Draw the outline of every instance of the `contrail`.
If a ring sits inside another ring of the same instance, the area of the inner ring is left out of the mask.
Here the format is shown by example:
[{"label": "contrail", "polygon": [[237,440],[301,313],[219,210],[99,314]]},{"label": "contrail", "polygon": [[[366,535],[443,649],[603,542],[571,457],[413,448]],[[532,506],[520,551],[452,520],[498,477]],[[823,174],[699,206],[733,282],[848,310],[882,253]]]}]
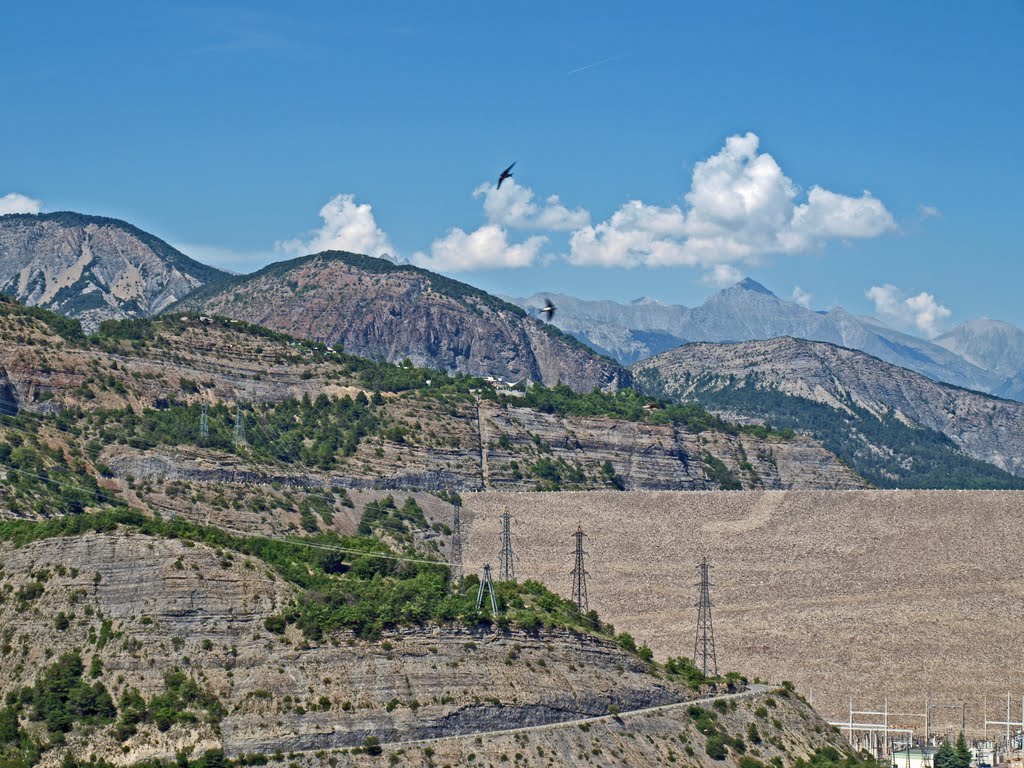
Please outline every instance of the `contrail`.
[{"label": "contrail", "polygon": [[567,72],[567,76],[597,67],[615,60],[620,57],[609,57],[574,69]]}]

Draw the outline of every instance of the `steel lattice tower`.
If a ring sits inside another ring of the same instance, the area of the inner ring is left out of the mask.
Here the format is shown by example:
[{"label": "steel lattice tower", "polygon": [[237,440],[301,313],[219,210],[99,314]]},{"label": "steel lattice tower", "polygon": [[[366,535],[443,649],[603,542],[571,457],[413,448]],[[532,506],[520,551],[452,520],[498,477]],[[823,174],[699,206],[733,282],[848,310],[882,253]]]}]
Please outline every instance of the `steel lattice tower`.
[{"label": "steel lattice tower", "polygon": [[717,676],[718,672],[713,628],[712,609],[713,605],[710,598],[710,588],[711,584],[709,576],[711,567],[705,555],[697,566],[700,577],[700,581],[698,585],[700,591],[699,602],[695,605],[698,609],[697,624],[694,652],[694,662],[696,667],[700,669],[705,676]]},{"label": "steel lattice tower", "polygon": [[205,439],[209,437],[208,403],[203,403],[201,406],[200,421],[199,430],[200,434],[200,438]]},{"label": "steel lattice tower", "polygon": [[452,583],[461,582],[463,578],[462,526],[461,525],[461,504],[457,502],[454,506],[453,533],[451,543],[450,562],[450,578]]},{"label": "steel lattice tower", "polygon": [[245,432],[245,423],[244,414],[240,402],[237,407],[234,429],[234,443],[235,447],[247,447],[247,442]]},{"label": "steel lattice tower", "polygon": [[513,551],[512,544],[511,524],[513,519],[512,515],[506,510],[500,517],[502,524],[502,545],[499,555],[499,580],[516,580],[515,567],[515,555]]},{"label": "steel lattice tower", "polygon": [[584,550],[584,540],[586,536],[580,524],[573,536],[575,540],[575,564],[571,573],[572,577],[572,599],[581,614],[589,610],[587,586],[587,573],[584,560],[587,554]]},{"label": "steel lattice tower", "polygon": [[489,594],[491,610],[492,615],[497,615],[498,611],[493,582],[491,576],[491,568],[489,564],[484,564],[479,586],[476,603],[477,610],[480,610],[483,604],[484,593],[485,588]]}]

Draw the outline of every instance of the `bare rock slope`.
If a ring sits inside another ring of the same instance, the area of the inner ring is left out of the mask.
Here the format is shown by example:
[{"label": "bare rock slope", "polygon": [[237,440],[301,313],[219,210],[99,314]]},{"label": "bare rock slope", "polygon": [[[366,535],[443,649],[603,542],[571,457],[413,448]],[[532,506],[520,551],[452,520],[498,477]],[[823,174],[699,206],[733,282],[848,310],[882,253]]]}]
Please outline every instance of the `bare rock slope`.
[{"label": "bare rock slope", "polygon": [[412,266],[396,265],[387,260],[340,252],[327,252],[269,266],[255,274],[234,279],[227,286],[194,293],[179,307],[250,321],[296,336],[341,345],[352,354],[399,363],[407,358],[417,365],[481,376],[499,376],[511,381],[528,379],[550,385],[562,382],[579,391],[614,390],[629,383],[628,371],[553,327],[527,315],[523,310],[476,288]]},{"label": "bare rock slope", "polygon": [[198,287],[225,277],[224,273],[189,258],[158,238],[122,221],[68,212],[43,214],[16,214],[0,216],[0,291],[16,297],[26,304],[41,306],[81,320],[87,328],[93,328],[103,320],[147,316],[160,312]]}]

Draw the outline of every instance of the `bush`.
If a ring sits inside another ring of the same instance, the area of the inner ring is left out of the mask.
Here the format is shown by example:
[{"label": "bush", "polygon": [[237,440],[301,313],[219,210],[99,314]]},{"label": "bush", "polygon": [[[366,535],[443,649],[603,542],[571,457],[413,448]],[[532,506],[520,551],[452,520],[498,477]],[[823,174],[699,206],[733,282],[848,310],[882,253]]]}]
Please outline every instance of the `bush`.
[{"label": "bush", "polygon": [[706,754],[714,760],[723,760],[727,757],[728,753],[724,738],[719,734],[715,733],[708,737],[705,748]]}]

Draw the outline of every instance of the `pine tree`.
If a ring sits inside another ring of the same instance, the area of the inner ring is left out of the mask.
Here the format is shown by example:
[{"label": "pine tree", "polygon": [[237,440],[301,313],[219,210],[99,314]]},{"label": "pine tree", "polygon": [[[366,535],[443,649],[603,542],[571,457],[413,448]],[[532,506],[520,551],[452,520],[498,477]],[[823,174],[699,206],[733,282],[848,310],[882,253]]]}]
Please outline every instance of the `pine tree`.
[{"label": "pine tree", "polygon": [[943,742],[935,754],[933,760],[933,764],[934,768],[960,768],[960,763],[956,752],[952,746],[947,742]]},{"label": "pine tree", "polygon": [[959,768],[970,768],[972,758],[972,754],[970,749],[966,743],[965,737],[962,731],[958,737],[955,748],[955,752],[958,760]]}]

